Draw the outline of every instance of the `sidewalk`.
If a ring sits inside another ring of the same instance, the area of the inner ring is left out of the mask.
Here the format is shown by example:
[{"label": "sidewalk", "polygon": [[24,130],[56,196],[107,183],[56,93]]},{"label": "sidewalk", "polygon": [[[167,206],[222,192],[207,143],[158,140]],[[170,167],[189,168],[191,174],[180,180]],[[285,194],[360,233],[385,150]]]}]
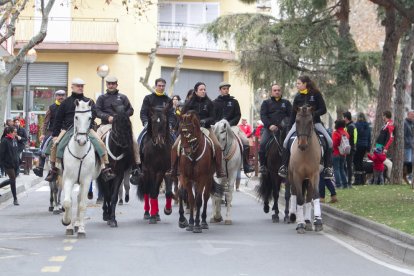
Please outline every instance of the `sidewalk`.
[{"label": "sidewalk", "polygon": [[[361,217],[337,209],[327,204],[322,204],[322,216],[324,224],[335,230],[362,242],[376,249],[384,252],[391,256],[391,257],[408,265],[414,265],[414,236],[405,233],[382,224],[377,223]],[[254,177],[247,179],[242,176],[242,181],[243,191],[252,195],[256,196],[255,188],[259,183],[259,177]],[[284,194],[279,197],[279,203],[283,205],[284,203]],[[248,185],[245,186],[245,181],[248,181]]]},{"label": "sidewalk", "polygon": [[[16,185],[17,197],[19,200],[19,195],[28,190],[32,187],[40,183],[44,178],[37,177],[32,171],[31,171],[29,175],[25,175],[22,173],[18,176],[16,180]],[[5,187],[0,189],[0,205],[9,200],[13,198],[11,190],[9,185]],[[0,178],[0,182],[4,181],[5,180],[9,178],[5,177],[2,177],[4,178]]]}]

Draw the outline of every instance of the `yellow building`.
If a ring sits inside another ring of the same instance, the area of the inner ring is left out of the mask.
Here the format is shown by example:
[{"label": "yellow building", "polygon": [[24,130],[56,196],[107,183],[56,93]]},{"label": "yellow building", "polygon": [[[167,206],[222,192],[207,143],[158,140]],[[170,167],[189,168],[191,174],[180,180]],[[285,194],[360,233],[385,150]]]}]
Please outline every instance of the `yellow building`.
[{"label": "yellow building", "polygon": [[[137,16],[137,10],[131,8],[127,11],[121,0],[113,0],[108,6],[102,0],[77,1],[76,6],[65,0],[57,0],[51,13],[47,37],[43,43],[35,47],[37,54],[36,62],[29,65],[29,77],[31,96],[31,109],[35,115],[43,115],[52,102],[54,90],[61,89],[70,90],[70,80],[75,77],[80,77],[86,81],[85,95],[96,100],[102,91],[101,80],[96,70],[101,63],[109,66],[110,74],[119,78],[119,91],[127,95],[136,111],[132,119],[136,135],[142,126],[138,116],[144,96],[149,93],[139,81],[145,74],[149,60],[148,55],[158,39],[160,44],[149,81],[151,87],[157,77],[164,77],[169,85],[170,73],[175,66],[183,36],[188,40],[181,71],[174,93],[184,98],[188,91],[198,81],[205,81],[208,94],[213,100],[218,94],[218,83],[224,80],[232,84],[230,93],[239,100],[243,116],[249,117],[250,111],[251,89],[243,77],[237,73],[233,63],[235,55],[232,43],[223,41],[216,43],[203,34],[199,34],[199,26],[225,14],[244,12],[256,12],[256,6],[243,4],[237,0],[209,1],[153,1],[143,16]],[[31,38],[40,24],[37,9],[27,10],[20,18],[17,26],[14,44],[14,50],[20,49],[25,41]],[[26,65],[12,81],[7,113],[11,116],[24,110],[23,96],[26,80]]]}]

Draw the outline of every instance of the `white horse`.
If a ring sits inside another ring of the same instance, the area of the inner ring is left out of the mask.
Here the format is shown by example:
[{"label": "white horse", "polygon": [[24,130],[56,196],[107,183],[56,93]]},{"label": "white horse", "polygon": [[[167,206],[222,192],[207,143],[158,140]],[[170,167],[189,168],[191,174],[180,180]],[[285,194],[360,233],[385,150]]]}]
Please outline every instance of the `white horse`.
[{"label": "white horse", "polygon": [[[213,127],[214,132],[220,144],[223,154],[223,160],[222,165],[228,177],[217,179],[215,177],[215,182],[217,183],[216,188],[224,193],[227,204],[227,211],[224,223],[228,225],[232,224],[231,213],[232,194],[234,190],[234,186],[237,176],[238,171],[241,169],[242,161],[242,155],[239,138],[236,135],[232,130],[227,120],[223,119],[215,124]],[[217,192],[216,195],[212,195],[212,216],[209,222],[214,223],[221,222],[223,219],[221,213],[221,196],[217,196]]]},{"label": "white horse", "polygon": [[[74,131],[73,135],[64,151],[63,160],[63,164],[65,168],[63,172],[64,200],[63,204],[65,211],[62,220],[63,225],[67,226],[66,231],[66,235],[73,235],[76,230],[78,237],[85,237],[85,226],[84,219],[86,208],[87,195],[90,183],[97,178],[100,172],[100,161],[95,159],[95,150],[88,136],[92,118],[91,101],[86,102],[75,100],[76,107],[73,127]],[[76,218],[72,219],[72,192],[75,184],[79,184],[77,213]]]}]

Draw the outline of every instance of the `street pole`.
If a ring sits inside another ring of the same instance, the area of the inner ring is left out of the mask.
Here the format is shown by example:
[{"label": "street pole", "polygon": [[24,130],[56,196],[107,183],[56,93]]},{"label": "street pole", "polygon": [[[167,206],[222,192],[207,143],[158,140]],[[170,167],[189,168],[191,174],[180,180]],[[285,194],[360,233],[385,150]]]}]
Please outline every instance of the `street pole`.
[{"label": "street pole", "polygon": [[101,77],[101,95],[105,94],[104,93],[104,77]]},{"label": "street pole", "polygon": [[24,103],[25,109],[24,107],[25,113],[25,126],[26,134],[29,135],[29,129],[30,131],[29,124],[29,118],[30,120],[29,114],[30,110],[29,106],[30,98],[29,100],[30,95],[29,88],[30,90],[29,83],[29,62],[27,62],[26,65],[26,87],[24,97]]}]

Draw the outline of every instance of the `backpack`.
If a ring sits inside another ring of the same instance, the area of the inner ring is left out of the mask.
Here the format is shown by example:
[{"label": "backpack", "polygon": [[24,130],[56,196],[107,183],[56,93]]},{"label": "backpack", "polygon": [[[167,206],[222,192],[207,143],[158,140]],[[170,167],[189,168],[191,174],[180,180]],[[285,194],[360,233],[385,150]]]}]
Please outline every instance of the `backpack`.
[{"label": "backpack", "polygon": [[345,136],[347,135],[342,135],[340,144],[338,148],[341,155],[346,155],[350,154],[351,150],[351,145],[350,147],[349,139]]}]

